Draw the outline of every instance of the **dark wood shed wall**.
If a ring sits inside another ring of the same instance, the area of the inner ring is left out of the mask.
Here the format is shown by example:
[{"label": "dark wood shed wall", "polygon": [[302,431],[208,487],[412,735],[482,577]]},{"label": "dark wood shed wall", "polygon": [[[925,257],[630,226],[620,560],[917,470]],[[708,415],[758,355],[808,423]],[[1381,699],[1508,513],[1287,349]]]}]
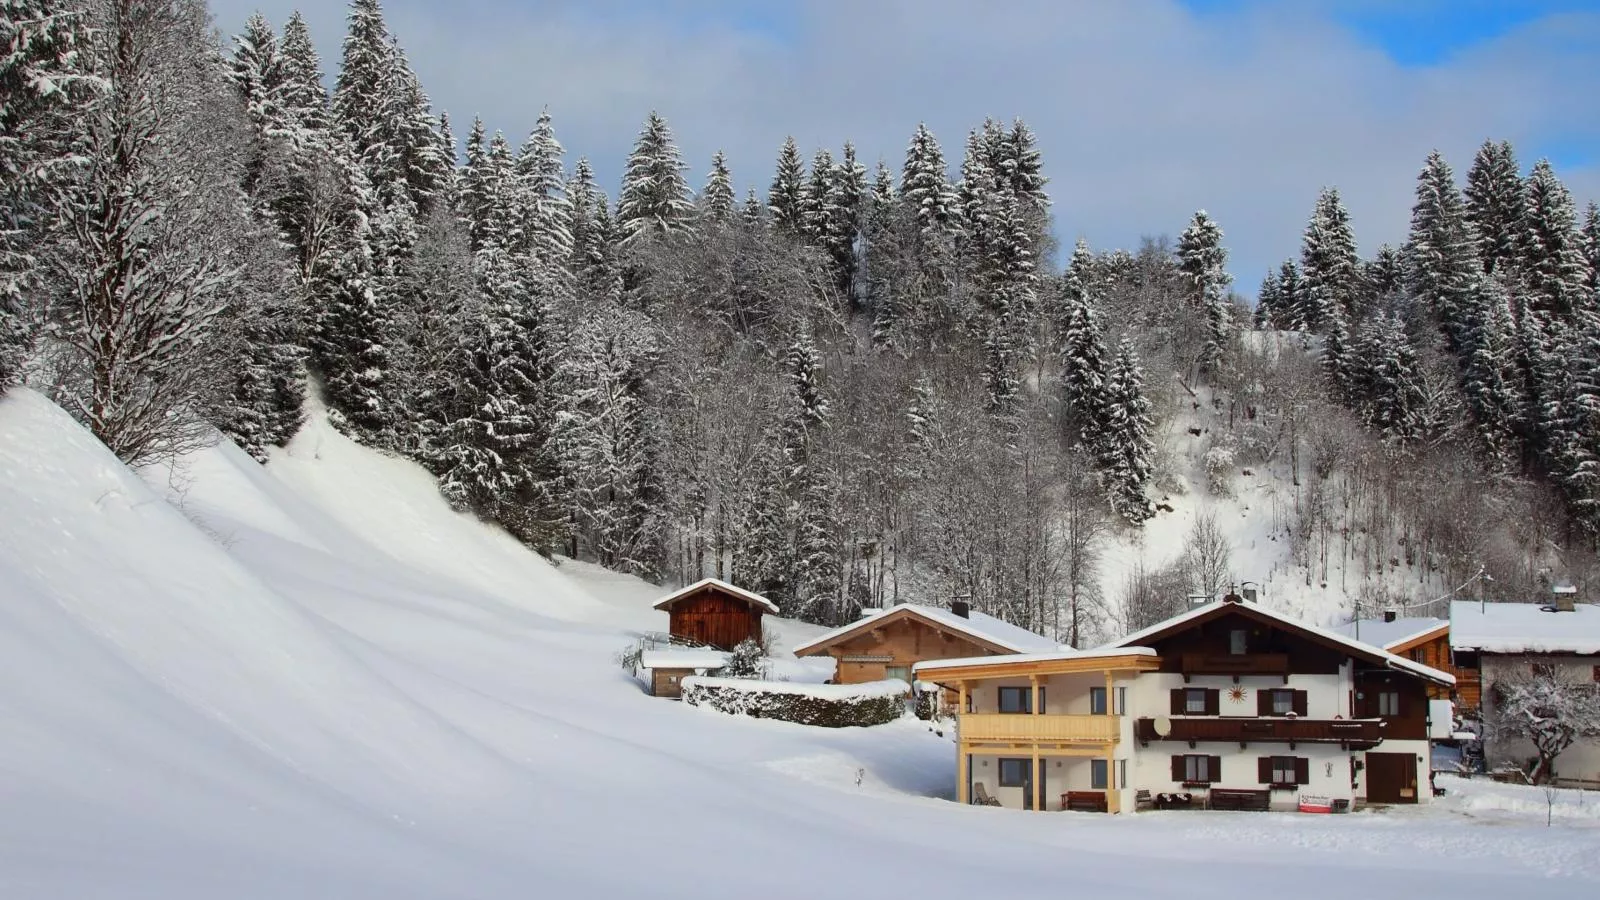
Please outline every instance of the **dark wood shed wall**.
[{"label": "dark wood shed wall", "polygon": [[763,609],[711,585],[676,601],[669,609],[670,631],[673,636],[695,641],[725,650],[731,650],[745,639],[761,640]]}]

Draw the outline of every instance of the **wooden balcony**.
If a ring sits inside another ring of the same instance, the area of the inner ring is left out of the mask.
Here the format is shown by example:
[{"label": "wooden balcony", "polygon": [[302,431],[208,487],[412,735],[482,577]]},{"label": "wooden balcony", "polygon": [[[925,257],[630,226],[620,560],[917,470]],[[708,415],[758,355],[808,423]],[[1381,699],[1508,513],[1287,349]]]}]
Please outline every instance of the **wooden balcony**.
[{"label": "wooden balcony", "polygon": [[1182,654],[1179,659],[1180,671],[1187,678],[1193,675],[1229,675],[1236,677],[1247,675],[1262,675],[1287,676],[1289,672],[1289,659],[1287,654],[1260,653],[1256,654]]},{"label": "wooden balcony", "polygon": [[1119,741],[1121,716],[1104,715],[962,714],[959,719],[958,732],[961,740],[965,742],[1025,743],[1114,743]]},{"label": "wooden balcony", "polygon": [[1135,721],[1134,736],[1142,745],[1154,741],[1211,742],[1237,742],[1242,746],[1252,743],[1337,743],[1353,749],[1368,749],[1383,740],[1383,721],[1376,719],[1337,720],[1321,720],[1294,718],[1201,718],[1171,717],[1170,732],[1164,736],[1157,735],[1153,718],[1141,718]]}]

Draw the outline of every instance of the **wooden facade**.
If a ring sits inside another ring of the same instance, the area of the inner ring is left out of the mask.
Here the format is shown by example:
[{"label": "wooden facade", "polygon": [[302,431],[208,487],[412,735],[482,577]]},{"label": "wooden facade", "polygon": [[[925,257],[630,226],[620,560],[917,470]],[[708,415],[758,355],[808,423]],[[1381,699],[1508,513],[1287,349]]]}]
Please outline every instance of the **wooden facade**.
[{"label": "wooden facade", "polygon": [[678,699],[682,697],[682,679],[696,674],[698,670],[685,668],[677,669],[660,668],[651,670],[651,696]]},{"label": "wooden facade", "polygon": [[1461,660],[1459,666],[1454,658],[1450,647],[1448,623],[1442,623],[1435,629],[1425,634],[1387,645],[1386,650],[1411,660],[1454,675],[1457,683],[1453,689],[1437,685],[1429,685],[1428,694],[1431,699],[1450,699],[1463,709],[1478,709],[1481,702],[1481,677],[1476,664],[1466,665],[1467,659]]},{"label": "wooden facade", "polygon": [[766,599],[713,579],[708,579],[677,592],[657,603],[655,608],[669,613],[669,630],[672,637],[681,641],[730,651],[745,640],[762,641],[762,616],[768,612],[777,613],[777,607]]},{"label": "wooden facade", "polygon": [[836,661],[834,682],[840,684],[868,683],[894,677],[909,679],[912,667],[918,662],[1006,654],[1015,652],[969,635],[961,634],[904,609],[884,614],[863,624],[862,628],[826,645],[802,647],[799,655],[808,656],[828,655]]}]

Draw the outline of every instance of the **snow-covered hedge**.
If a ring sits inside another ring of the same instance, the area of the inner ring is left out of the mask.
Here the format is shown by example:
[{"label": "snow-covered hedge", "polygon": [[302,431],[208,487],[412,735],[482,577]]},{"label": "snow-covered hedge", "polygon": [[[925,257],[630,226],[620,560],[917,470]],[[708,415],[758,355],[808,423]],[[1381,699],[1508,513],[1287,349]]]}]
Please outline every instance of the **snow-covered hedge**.
[{"label": "snow-covered hedge", "polygon": [[886,723],[901,716],[909,686],[904,681],[893,680],[851,685],[828,685],[694,676],[682,680],[682,699],[685,704],[705,707],[729,714],[772,719],[822,727],[870,726]]}]

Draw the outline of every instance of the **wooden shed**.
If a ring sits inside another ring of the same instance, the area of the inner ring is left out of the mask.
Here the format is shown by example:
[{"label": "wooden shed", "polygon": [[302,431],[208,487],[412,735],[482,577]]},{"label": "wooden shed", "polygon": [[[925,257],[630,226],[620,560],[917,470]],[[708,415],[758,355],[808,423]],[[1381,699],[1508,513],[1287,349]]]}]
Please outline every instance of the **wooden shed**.
[{"label": "wooden shed", "polygon": [[760,641],[762,636],[762,616],[767,613],[777,614],[779,610],[775,604],[761,596],[714,578],[708,578],[679,590],[657,602],[653,608],[669,612],[669,630],[672,637],[730,651],[746,639]]}]

